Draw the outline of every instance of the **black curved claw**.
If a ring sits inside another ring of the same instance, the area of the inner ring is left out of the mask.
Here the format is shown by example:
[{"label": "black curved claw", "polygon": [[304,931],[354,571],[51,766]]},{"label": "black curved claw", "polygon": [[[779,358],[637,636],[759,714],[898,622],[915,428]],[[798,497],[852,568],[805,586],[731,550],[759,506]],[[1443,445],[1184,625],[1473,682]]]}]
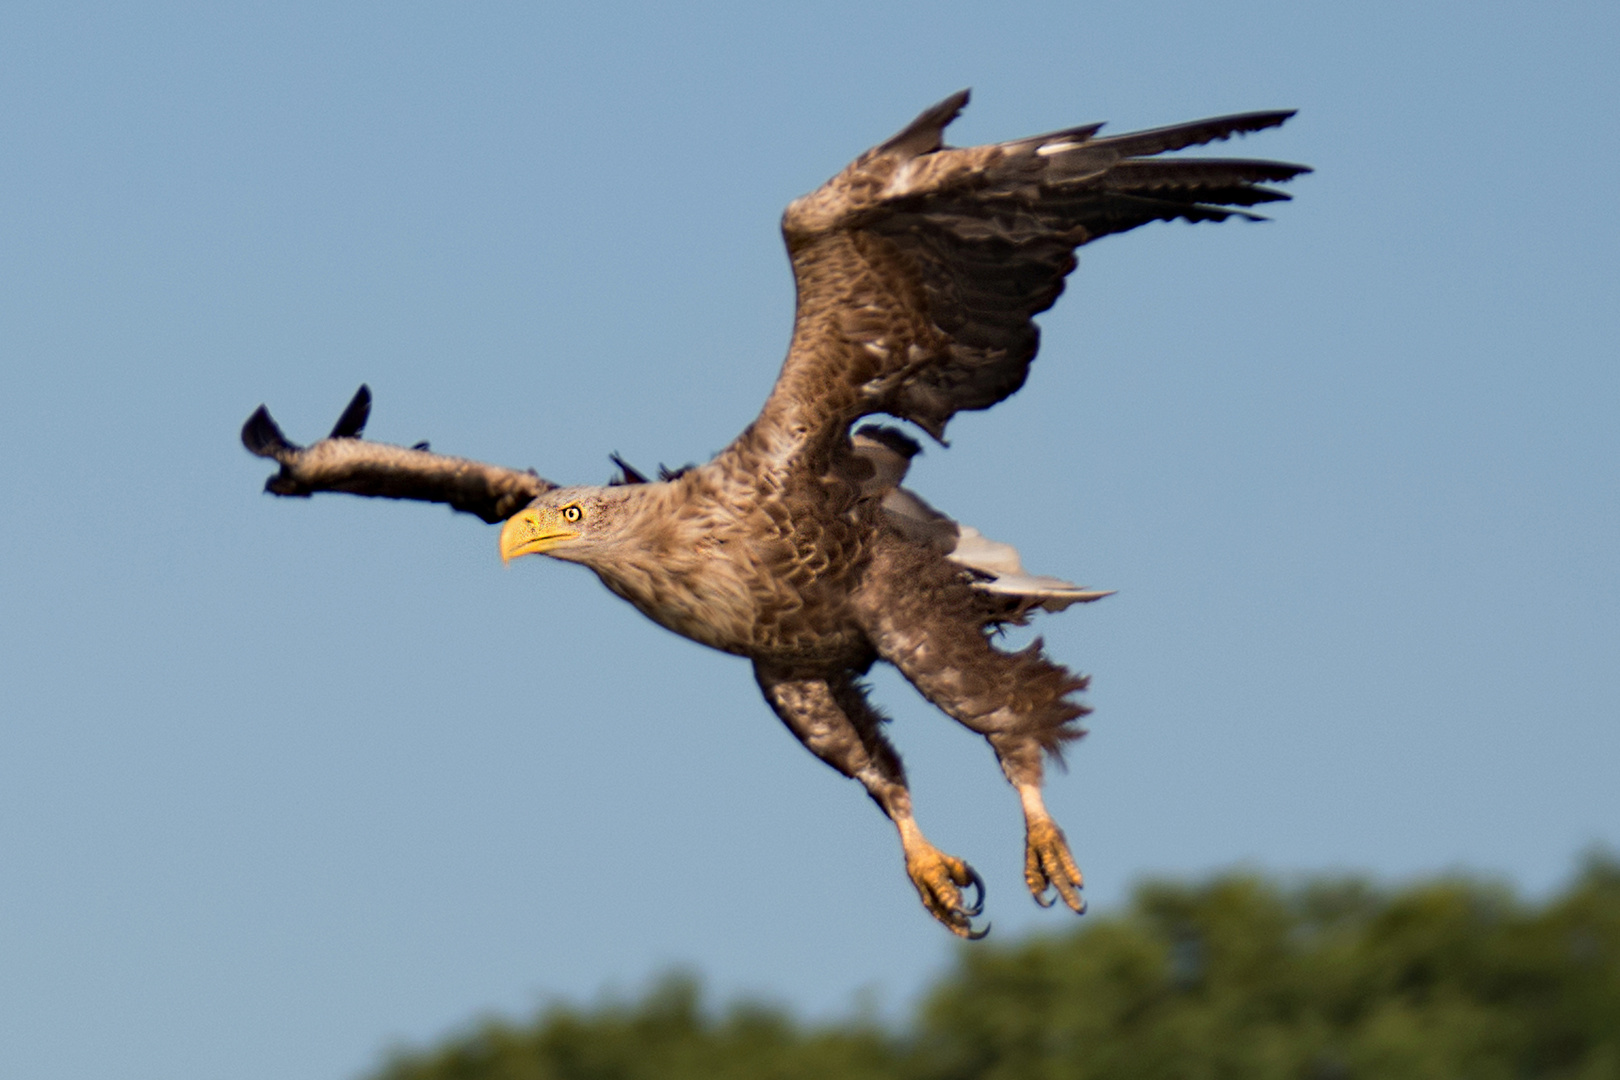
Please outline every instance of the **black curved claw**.
[{"label": "black curved claw", "polygon": [[964,903],[961,912],[970,918],[980,915],[984,909],[984,904],[986,892],[984,883],[977,871],[968,864],[964,863],[965,870],[969,878],[969,886],[975,890],[975,899],[971,905]]},{"label": "black curved claw", "polygon": [[328,438],[359,438],[368,420],[371,403],[371,393],[367,384],[362,384],[330,432]]},{"label": "black curved claw", "polygon": [[1031,893],[1033,899],[1041,908],[1050,908],[1056,903],[1058,896],[1054,885],[1049,884],[1038,893]]},{"label": "black curved claw", "polygon": [[981,929],[976,931],[970,930],[963,935],[967,940],[974,941],[981,940],[987,936],[990,932],[993,924],[988,923]]}]

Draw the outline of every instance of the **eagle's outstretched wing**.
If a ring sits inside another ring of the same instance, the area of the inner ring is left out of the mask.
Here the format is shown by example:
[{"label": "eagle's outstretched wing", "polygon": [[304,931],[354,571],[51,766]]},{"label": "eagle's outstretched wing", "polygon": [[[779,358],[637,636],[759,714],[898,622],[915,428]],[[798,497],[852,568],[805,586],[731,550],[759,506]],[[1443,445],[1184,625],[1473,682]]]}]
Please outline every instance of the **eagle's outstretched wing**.
[{"label": "eagle's outstretched wing", "polygon": [[1248,113],[1099,139],[1096,124],[995,145],[960,149],[943,146],[942,134],[969,98],[964,90],[923,113],[906,130],[866,153],[815,192],[790,204],[782,223],[798,289],[795,327],[787,360],[763,412],[744,438],[780,465],[846,434],[854,418],[880,412],[908,419],[939,438],[955,411],[987,408],[1018,390],[1039,344],[1033,316],[1053,305],[1075,263],[1074,249],[1094,239],[1156,220],[1220,221],[1232,216],[1259,219],[1242,208],[1289,197],[1262,186],[1310,171],[1302,165],[1248,159],[1157,159],[1155,155],[1280,125],[1292,111]]},{"label": "eagle's outstretched wing", "polygon": [[369,417],[371,398],[369,388],[362,385],[326,438],[306,448],[290,443],[262,404],[248,419],[241,432],[244,445],[253,454],[278,461],[281,470],[266,482],[266,491],[282,496],[307,496],[320,491],[446,503],[453,509],[472,514],[489,523],[501,522],[556,485],[532,473],[429,452],[424,445],[412,448],[360,440],[361,433]]}]

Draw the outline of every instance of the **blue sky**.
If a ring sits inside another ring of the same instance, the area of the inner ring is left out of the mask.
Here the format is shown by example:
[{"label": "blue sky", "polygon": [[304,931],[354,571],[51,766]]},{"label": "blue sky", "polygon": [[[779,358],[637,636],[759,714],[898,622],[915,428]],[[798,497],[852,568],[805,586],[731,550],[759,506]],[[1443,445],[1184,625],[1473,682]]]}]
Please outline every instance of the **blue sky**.
[{"label": "blue sky", "polygon": [[[1357,870],[1391,881],[1460,868],[1545,892],[1594,844],[1620,847],[1620,365],[1618,15],[1612,4],[1012,4],[982,5],[5,5],[0,34],[0,1074],[63,1077],[345,1077],[491,1011],[520,1015],[551,997],[633,989],[670,964],[696,966],[723,995],[753,991],[825,1016],[865,991],[898,1010],[953,948],[911,894],[891,831],[857,788],[814,761],[768,714],[742,661],[706,652],[647,623],[576,568],[534,559],[501,569],[492,528],[432,506],[262,496],[266,468],[236,443],[241,420],[265,401],[295,439],[320,435],[362,380],[377,394],[370,434],[588,483],[606,479],[612,450],[645,467],[705,459],[748,423],[786,345],[793,290],[775,226],[782,207],[951,90],[975,88],[953,142],[988,142],[1098,119],[1125,130],[1243,109],[1299,107],[1297,119],[1236,149],[1316,166],[1268,226],[1156,226],[1086,248],[1024,392],[991,412],[961,417],[912,472],[924,497],[1023,551],[1031,568],[1121,592],[1039,626],[1055,656],[1094,675],[1092,731],[1049,791],[1102,911],[1144,877],[1252,866],[1283,873]],[[998,937],[1070,925],[1022,894],[1020,817],[987,749],[885,674],[877,679],[930,836],[983,872]]]}]

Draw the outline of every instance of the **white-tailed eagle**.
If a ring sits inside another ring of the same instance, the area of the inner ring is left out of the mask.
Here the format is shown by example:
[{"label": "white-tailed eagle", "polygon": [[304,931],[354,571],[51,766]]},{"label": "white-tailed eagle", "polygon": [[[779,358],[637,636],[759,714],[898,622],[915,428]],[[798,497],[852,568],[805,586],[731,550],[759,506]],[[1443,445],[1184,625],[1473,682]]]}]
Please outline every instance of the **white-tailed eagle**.
[{"label": "white-tailed eagle", "polygon": [[995,629],[1106,594],[1025,573],[1014,550],[958,524],[900,485],[918,444],[900,430],[860,422],[877,414],[911,422],[938,440],[956,411],[989,408],[1022,387],[1039,341],[1033,317],[1055,303],[1081,244],[1154,221],[1256,218],[1247,208],[1288,197],[1268,187],[1309,170],[1265,160],[1159,155],[1280,125],[1291,112],[1256,112],[1103,138],[1096,124],[973,149],[944,146],[942,133],[968,100],[964,91],[946,99],[786,210],[782,226],[797,286],[797,310],[787,360],[758,418],[710,462],[650,481],[628,467],[608,486],[557,486],[531,473],[360,439],[371,397],[363,386],[329,437],[304,449],[288,442],[262,406],[243,427],[247,449],[281,464],[267,490],[292,497],[323,491],[442,502],[501,527],[501,557],[540,554],[582,564],[649,618],[690,639],[748,659],[768,705],[813,754],[861,784],[898,829],[907,872],[928,911],[955,934],[974,938],[984,885],[967,863],[932,846],[917,824],[904,771],[860,680],[879,660],[893,665],[940,710],[988,740],[1021,801],[1027,829],[1025,878],[1037,901],[1083,910],[1080,871],[1042,799],[1043,761],[1078,736],[1087,679],[1051,661],[1037,643],[1014,653],[996,647]]}]

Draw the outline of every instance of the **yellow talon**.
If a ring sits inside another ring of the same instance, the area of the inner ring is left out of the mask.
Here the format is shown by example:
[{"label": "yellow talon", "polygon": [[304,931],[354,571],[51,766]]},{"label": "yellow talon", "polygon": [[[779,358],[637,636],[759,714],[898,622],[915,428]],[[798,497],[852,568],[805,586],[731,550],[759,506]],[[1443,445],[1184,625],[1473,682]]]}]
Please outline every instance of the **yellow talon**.
[{"label": "yellow talon", "polygon": [[[982,880],[969,864],[963,860],[943,853],[920,837],[907,847],[905,868],[926,909],[951,932],[965,938],[976,940],[988,934],[989,926],[977,931],[973,927],[970,919],[982,911],[984,891]],[[962,890],[971,886],[976,890],[976,898],[971,905],[964,904]]]},{"label": "yellow talon", "polygon": [[1054,901],[1046,897],[1048,888],[1055,889],[1069,908],[1077,913],[1084,913],[1086,903],[1080,893],[1083,883],[1083,877],[1071,853],[1063,832],[1050,817],[1032,818],[1028,823],[1025,874],[1027,884],[1037,903],[1044,907],[1051,906]]}]

